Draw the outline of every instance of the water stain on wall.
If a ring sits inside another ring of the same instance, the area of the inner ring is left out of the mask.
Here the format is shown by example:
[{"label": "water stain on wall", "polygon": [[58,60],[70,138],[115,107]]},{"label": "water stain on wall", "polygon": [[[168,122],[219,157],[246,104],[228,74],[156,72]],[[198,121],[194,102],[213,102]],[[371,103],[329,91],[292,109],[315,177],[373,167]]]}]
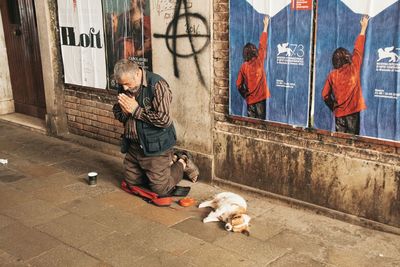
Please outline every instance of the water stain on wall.
[{"label": "water stain on wall", "polygon": [[243,136],[220,133],[215,133],[215,175],[233,182],[246,185],[277,194],[290,197],[358,216],[395,226],[400,226],[400,171],[396,172],[396,181],[390,181],[388,177],[394,177],[393,165],[377,165],[376,163],[354,158],[296,147],[274,142],[249,138]]}]

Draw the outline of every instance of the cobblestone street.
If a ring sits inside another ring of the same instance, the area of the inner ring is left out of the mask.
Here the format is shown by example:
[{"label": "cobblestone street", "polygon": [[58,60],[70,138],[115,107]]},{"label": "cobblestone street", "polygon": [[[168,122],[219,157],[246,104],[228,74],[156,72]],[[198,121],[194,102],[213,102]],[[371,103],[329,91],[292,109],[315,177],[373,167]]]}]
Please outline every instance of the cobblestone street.
[{"label": "cobblestone street", "polygon": [[[0,158],[9,160],[7,165],[0,165],[0,266],[219,266],[400,266],[400,236],[364,228],[316,214],[310,211],[293,208],[278,201],[239,192],[247,200],[252,221],[250,236],[230,233],[224,230],[222,224],[216,223],[203,224],[202,219],[210,210],[194,207],[184,208],[175,203],[170,207],[162,208],[151,205],[139,198],[126,193],[119,188],[119,183],[122,178],[122,158],[106,155],[72,143],[64,141],[0,121]],[[200,202],[225,189],[199,182],[194,185],[185,180],[182,184],[192,186],[189,196]],[[97,187],[89,187],[85,179],[89,171],[99,172]]]}]

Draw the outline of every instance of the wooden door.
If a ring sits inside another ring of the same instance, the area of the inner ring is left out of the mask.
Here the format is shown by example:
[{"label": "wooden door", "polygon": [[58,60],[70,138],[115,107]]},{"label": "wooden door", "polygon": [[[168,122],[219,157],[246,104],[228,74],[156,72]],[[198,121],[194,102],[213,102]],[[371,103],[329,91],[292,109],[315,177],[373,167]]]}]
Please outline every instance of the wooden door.
[{"label": "wooden door", "polygon": [[0,6],[3,24],[10,74],[12,88],[15,107],[16,112],[44,119],[46,112],[43,78],[38,38],[34,0],[0,0]]}]

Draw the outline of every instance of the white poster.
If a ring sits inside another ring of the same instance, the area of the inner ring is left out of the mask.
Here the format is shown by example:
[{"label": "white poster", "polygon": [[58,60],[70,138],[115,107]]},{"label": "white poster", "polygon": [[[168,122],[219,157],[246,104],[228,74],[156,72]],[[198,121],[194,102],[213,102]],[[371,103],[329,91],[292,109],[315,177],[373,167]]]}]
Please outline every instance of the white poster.
[{"label": "white poster", "polygon": [[97,88],[105,89],[107,84],[104,35],[103,24],[103,16],[101,0],[82,1],[80,0],[58,0],[59,29],[65,79],[65,83]]}]

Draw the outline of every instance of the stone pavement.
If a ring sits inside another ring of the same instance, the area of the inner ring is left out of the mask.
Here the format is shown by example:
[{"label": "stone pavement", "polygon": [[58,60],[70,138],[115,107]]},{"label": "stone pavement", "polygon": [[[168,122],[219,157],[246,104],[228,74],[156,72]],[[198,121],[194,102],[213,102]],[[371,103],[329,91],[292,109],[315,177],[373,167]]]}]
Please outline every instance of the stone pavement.
[{"label": "stone pavement", "polygon": [[[210,211],[193,207],[184,208],[174,203],[171,207],[165,208],[156,207],[119,189],[119,183],[122,176],[122,160],[99,152],[0,121],[0,159],[8,159],[8,165],[0,165],[0,266],[195,266],[400,266],[400,236],[372,230],[321,216],[309,211],[292,208],[280,202],[240,192],[248,200],[249,212],[253,219],[250,237],[226,232],[220,223],[203,224],[201,220]],[[199,202],[224,189],[200,183],[193,184],[186,181],[182,183],[193,187],[190,195]],[[91,170],[99,173],[97,187],[89,187],[85,180],[86,176]]]}]

